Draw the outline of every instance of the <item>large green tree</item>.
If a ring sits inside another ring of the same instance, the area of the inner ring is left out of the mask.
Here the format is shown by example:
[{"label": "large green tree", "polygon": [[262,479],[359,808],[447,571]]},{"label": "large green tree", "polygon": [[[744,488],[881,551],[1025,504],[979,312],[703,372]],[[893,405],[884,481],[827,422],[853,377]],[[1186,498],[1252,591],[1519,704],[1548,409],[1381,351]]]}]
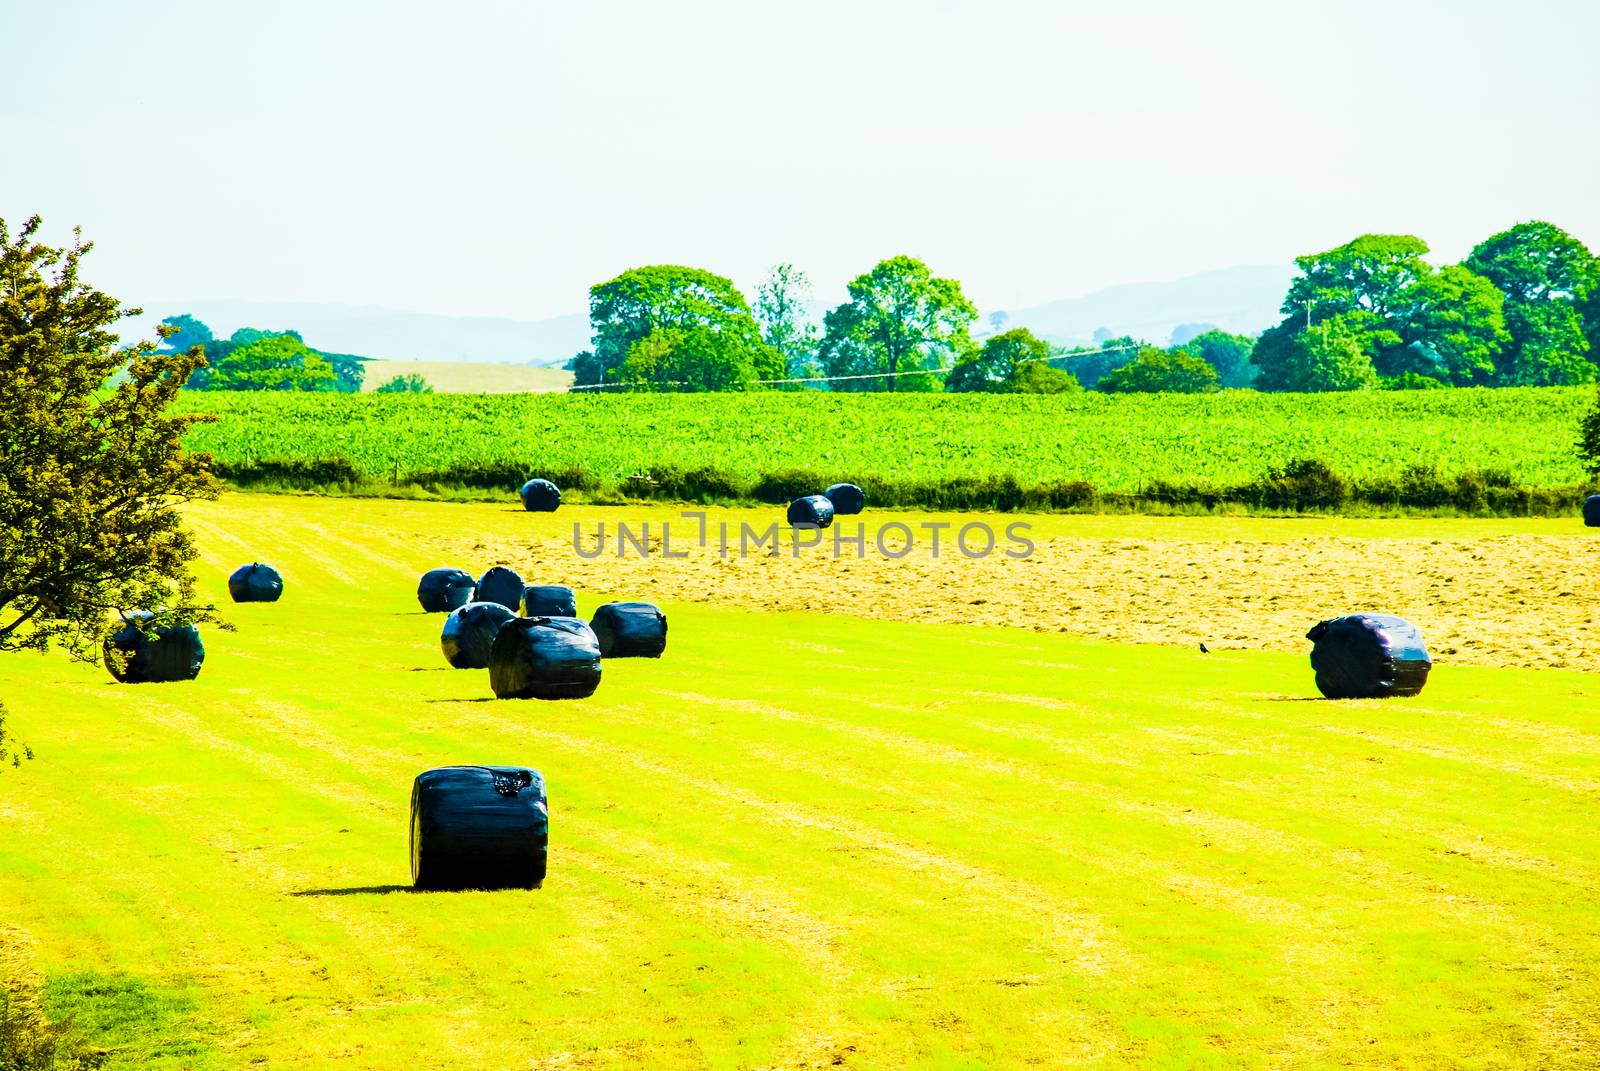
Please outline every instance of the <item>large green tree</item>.
[{"label": "large green tree", "polygon": [[187,351],[195,346],[203,346],[213,340],[213,334],[208,325],[188,313],[162,319],[161,323],[163,327],[170,329],[164,340],[163,348],[180,351]]},{"label": "large green tree", "polygon": [[1482,242],[1470,253],[1464,265],[1489,280],[1504,294],[1506,326],[1511,338],[1499,361],[1499,381],[1517,386],[1585,382],[1596,378],[1595,354],[1584,325],[1584,305],[1600,288],[1600,263],[1580,241],[1552,223],[1534,221],[1521,223]]},{"label": "large green tree", "polygon": [[828,376],[867,376],[871,378],[835,382],[833,390],[940,390],[938,375],[908,374],[947,367],[968,354],[973,346],[968,330],[978,314],[956,280],[936,277],[924,263],[907,255],[888,258],[848,284],[849,301],[828,312],[820,355]]},{"label": "large green tree", "polygon": [[1398,307],[1392,310],[1391,322],[1399,344],[1386,347],[1373,356],[1378,373],[1389,377],[1411,371],[1457,385],[1483,385],[1494,381],[1499,356],[1511,340],[1506,328],[1503,295],[1490,280],[1462,265],[1449,265],[1420,276],[1401,296]]},{"label": "large green tree", "polygon": [[1313,323],[1357,310],[1370,313],[1385,321],[1397,310],[1404,307],[1406,291],[1431,269],[1422,259],[1429,249],[1426,243],[1415,236],[1372,234],[1359,237],[1335,249],[1295,258],[1301,274],[1292,282],[1281,310],[1285,316],[1305,316],[1308,305]]},{"label": "large green tree", "polygon": [[1049,366],[1050,346],[1026,328],[1018,328],[987,338],[979,350],[957,363],[946,379],[945,388],[949,392],[1026,393],[1064,393],[1082,389],[1077,380],[1069,373]]},{"label": "large green tree", "polygon": [[1096,390],[1112,393],[1206,393],[1221,389],[1217,371],[1207,362],[1181,349],[1171,352],[1147,346],[1130,362],[1110,372],[1098,381]]},{"label": "large green tree", "polygon": [[1370,355],[1373,316],[1370,312],[1357,311],[1330,318],[1306,331],[1291,319],[1264,333],[1254,349],[1252,359],[1259,369],[1257,385],[1264,390],[1316,392],[1368,389],[1378,385],[1379,378]]},{"label": "large green tree", "polygon": [[821,366],[817,359],[820,331],[806,310],[806,303],[811,295],[811,284],[805,273],[790,263],[775,265],[758,289],[754,314],[761,327],[763,340],[783,356],[787,378],[814,378],[822,375]]},{"label": "large green tree", "polygon": [[752,348],[744,340],[704,325],[661,328],[633,344],[627,358],[615,373],[613,380],[645,389],[669,392],[731,391],[753,389],[763,367],[769,367],[776,352],[763,345]]},{"label": "large green tree", "polygon": [[284,334],[264,335],[235,348],[212,369],[207,384],[207,389],[239,391],[334,391],[339,389],[338,377],[331,363],[295,336]]},{"label": "large green tree", "polygon": [[660,329],[702,327],[725,337],[728,344],[745,348],[762,379],[784,378],[783,357],[763,341],[761,331],[744,297],[729,279],[701,269],[668,264],[633,269],[590,289],[591,348],[572,362],[577,386],[609,382],[638,342]]},{"label": "large green tree", "polygon": [[197,598],[190,566],[197,553],[181,523],[180,504],[218,494],[208,455],[187,453],[180,443],[186,429],[207,417],[167,413],[190,374],[205,361],[201,349],[162,353],[152,341],[123,348],[112,326],[137,312],[82,282],[79,272],[88,244],[56,249],[38,240],[39,220],[34,217],[14,236],[0,219],[0,650],[43,649],[55,641],[76,657],[95,659],[112,614],[146,609],[159,613],[154,623],[209,620],[215,611]]},{"label": "large green tree", "polygon": [[[1241,388],[1250,386],[1256,374],[1255,366],[1250,362],[1256,339],[1249,336],[1230,333],[1219,328],[1213,328],[1189,337],[1187,341],[1170,347],[1171,352],[1184,351],[1207,362],[1215,369],[1221,385],[1228,388]],[[1181,334],[1175,330],[1174,339]]]}]

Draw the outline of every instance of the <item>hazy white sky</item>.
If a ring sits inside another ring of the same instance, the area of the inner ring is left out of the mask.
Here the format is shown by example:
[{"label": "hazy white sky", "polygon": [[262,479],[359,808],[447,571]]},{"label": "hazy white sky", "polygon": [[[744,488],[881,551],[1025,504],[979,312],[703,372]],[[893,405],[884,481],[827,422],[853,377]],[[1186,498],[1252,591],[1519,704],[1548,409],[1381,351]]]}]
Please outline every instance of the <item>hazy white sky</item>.
[{"label": "hazy white sky", "polygon": [[1445,259],[1522,218],[1549,218],[1600,249],[1599,3],[1474,0],[1003,2],[526,2],[407,0],[0,0],[0,218],[44,214],[53,238],[79,223],[97,244],[90,280],[130,302],[210,297],[379,304],[414,311],[535,317],[583,310],[588,286],[632,265],[669,261],[713,268],[749,289],[771,263],[788,259],[811,273],[823,301],[881,257],[905,251],[960,279],[981,307],[1016,307],[1114,285],[1248,263],[1281,262],[1370,230],[1418,233]]}]

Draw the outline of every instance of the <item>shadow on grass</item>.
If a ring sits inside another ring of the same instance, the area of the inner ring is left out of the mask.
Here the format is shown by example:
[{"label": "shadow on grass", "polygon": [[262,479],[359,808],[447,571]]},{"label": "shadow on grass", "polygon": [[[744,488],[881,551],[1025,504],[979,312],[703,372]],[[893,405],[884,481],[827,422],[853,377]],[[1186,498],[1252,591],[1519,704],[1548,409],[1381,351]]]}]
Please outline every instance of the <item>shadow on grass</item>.
[{"label": "shadow on grass", "polygon": [[411,667],[409,672],[437,672],[441,671],[448,672],[454,672],[456,667],[446,666],[436,666],[434,667]]},{"label": "shadow on grass", "polygon": [[498,701],[496,697],[477,697],[465,699],[438,698],[428,699],[425,702],[437,704],[438,703],[481,703],[494,702]]},{"label": "shadow on grass", "polygon": [[415,891],[411,885],[389,885],[310,889],[295,891],[289,894],[295,897],[315,897],[361,895],[369,894],[380,895],[395,893],[411,893]]}]

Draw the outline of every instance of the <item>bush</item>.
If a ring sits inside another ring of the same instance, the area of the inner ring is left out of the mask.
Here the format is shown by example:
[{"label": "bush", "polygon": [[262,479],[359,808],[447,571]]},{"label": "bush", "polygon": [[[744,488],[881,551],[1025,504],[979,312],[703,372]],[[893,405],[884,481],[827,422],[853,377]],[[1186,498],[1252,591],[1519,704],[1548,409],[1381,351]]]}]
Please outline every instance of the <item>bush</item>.
[{"label": "bush", "polygon": [[[8,762],[14,766],[20,766],[23,759],[32,760],[34,756],[29,746],[17,741],[9,733],[6,726],[6,718],[4,706],[0,704],[0,768]],[[7,1066],[0,1062],[0,1068]]]},{"label": "bush", "polygon": [[397,375],[375,388],[375,393],[415,393],[430,394],[434,393],[434,389],[421,374],[417,373],[402,375]]},{"label": "bush", "polygon": [[64,1024],[49,1022],[39,1008],[38,994],[24,984],[0,984],[0,1069],[7,1071],[82,1071],[103,1066],[109,1055],[90,1048]]}]

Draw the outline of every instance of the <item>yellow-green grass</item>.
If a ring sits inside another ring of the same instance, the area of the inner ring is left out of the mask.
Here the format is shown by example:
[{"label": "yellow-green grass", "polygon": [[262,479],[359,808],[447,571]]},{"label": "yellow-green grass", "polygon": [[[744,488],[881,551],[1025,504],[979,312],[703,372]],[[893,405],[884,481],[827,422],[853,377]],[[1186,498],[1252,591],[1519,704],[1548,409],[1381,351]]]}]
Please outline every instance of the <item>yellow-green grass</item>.
[{"label": "yellow-green grass", "polygon": [[558,367],[457,361],[373,360],[366,363],[363,390],[369,392],[398,376],[421,374],[437,394],[491,394],[563,392],[569,388],[573,379],[572,373]]},{"label": "yellow-green grass", "polygon": [[[0,926],[92,1027],[97,977],[113,995],[146,987],[169,1012],[110,1036],[120,1066],[456,1068],[679,1067],[1591,1068],[1600,1042],[1600,675],[1440,666],[1422,697],[1385,703],[1316,702],[1304,656],[1119,645],[1004,628],[922,625],[664,603],[673,626],[665,659],[610,662],[594,699],[568,703],[494,702],[484,672],[446,670],[436,644],[440,618],[415,612],[415,575],[435,562],[414,536],[422,521],[444,534],[499,527],[498,507],[234,496],[194,510],[206,589],[220,597],[232,566],[258,557],[282,568],[289,588],[280,604],[228,607],[237,632],[209,631],[207,667],[195,683],[119,687],[99,670],[34,655],[0,658],[0,694],[38,759],[0,774]],[[552,821],[551,875],[540,891],[414,895],[406,887],[405,811],[412,775],[457,762],[533,764],[549,779]],[[571,580],[584,607],[642,591],[591,592],[575,560]],[[1222,519],[1245,534],[1276,523]]]}]

